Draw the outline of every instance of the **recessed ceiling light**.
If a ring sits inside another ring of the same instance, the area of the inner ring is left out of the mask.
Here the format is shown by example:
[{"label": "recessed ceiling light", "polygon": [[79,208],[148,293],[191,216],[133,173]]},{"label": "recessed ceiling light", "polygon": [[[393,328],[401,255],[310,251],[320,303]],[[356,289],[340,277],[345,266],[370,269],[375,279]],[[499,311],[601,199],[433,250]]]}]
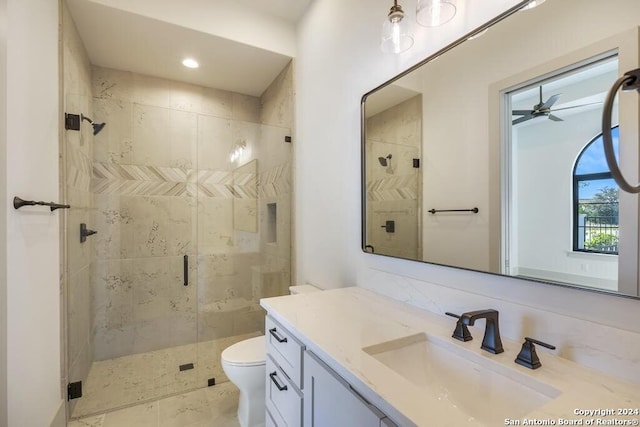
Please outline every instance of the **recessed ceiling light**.
[{"label": "recessed ceiling light", "polygon": [[195,59],[191,58],[185,58],[182,62],[182,63],[185,67],[192,68],[198,68],[199,66],[199,64]]}]

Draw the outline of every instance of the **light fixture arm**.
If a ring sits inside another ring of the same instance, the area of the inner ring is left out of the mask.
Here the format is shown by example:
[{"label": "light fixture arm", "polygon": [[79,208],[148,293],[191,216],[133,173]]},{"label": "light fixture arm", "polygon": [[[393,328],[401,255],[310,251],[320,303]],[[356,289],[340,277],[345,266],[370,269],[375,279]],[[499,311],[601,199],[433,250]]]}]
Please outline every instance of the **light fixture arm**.
[{"label": "light fixture arm", "polygon": [[392,22],[400,22],[404,17],[404,12],[401,6],[397,4],[397,0],[394,0],[394,5],[391,7],[388,15],[388,19]]}]

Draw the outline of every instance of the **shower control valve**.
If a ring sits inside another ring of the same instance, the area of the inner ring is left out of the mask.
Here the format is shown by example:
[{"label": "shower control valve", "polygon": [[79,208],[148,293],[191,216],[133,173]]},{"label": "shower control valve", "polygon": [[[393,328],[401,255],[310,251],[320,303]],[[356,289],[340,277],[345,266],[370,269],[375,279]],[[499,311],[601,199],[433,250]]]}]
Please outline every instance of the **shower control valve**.
[{"label": "shower control valve", "polygon": [[387,220],[384,225],[381,226],[381,227],[386,229],[384,230],[388,233],[394,233],[395,231],[395,221],[391,220]]}]

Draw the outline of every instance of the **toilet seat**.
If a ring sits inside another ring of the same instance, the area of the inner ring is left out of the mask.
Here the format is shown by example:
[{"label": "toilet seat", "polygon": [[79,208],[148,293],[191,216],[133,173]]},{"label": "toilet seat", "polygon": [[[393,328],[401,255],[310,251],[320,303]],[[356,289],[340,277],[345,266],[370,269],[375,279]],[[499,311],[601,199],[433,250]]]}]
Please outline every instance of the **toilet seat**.
[{"label": "toilet seat", "polygon": [[222,352],[221,357],[222,361],[227,364],[233,366],[258,366],[265,365],[266,361],[266,343],[264,335],[239,342],[227,348]]}]

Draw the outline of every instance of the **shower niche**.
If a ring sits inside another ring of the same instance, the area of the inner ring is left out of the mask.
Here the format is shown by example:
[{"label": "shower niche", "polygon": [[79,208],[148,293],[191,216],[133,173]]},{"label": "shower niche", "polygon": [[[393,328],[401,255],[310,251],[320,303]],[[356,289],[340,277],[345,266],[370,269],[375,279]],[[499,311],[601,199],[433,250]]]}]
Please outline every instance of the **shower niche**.
[{"label": "shower niche", "polygon": [[[233,343],[264,332],[264,311],[259,305],[259,298],[286,294],[290,285],[291,147],[284,139],[291,134],[293,103],[292,67],[288,59],[257,96],[162,76],[97,65],[85,45],[89,29],[75,21],[74,9],[88,7],[84,12],[117,13],[107,7],[82,0],[62,1],[63,85],[63,110],[80,116],[80,130],[66,130],[61,141],[61,192],[72,207],[64,220],[65,259],[63,264],[66,305],[66,382],[83,382],[83,396],[68,403],[68,419],[75,419],[226,381],[219,361],[222,350]],[[80,245],[77,233],[81,222],[99,232]],[[274,206],[278,206],[277,229]]]}]

